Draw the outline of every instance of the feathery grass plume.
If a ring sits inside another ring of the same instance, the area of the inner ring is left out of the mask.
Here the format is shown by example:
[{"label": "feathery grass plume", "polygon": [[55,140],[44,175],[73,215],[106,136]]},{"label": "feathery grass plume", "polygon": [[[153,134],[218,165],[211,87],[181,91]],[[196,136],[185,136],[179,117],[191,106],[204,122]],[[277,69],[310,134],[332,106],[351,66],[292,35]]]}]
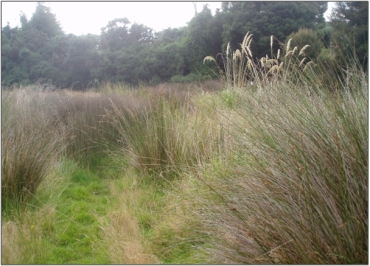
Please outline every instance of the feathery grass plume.
[{"label": "feathery grass plume", "polygon": [[270,40],[270,44],[271,50],[272,52],[273,42],[273,35],[271,35]]},{"label": "feathery grass plume", "polygon": [[251,39],[253,35],[254,34],[249,34],[249,31],[248,31],[245,36],[242,43],[242,47],[245,47],[249,46],[252,39]]},{"label": "feathery grass plume", "polygon": [[228,42],[226,52],[226,57],[228,57],[230,50],[230,42]]},{"label": "feathery grass plume", "polygon": [[312,67],[310,66],[314,64],[313,61],[309,61],[311,62],[308,62],[305,66],[303,70],[304,72],[308,67]]},{"label": "feathery grass plume", "polygon": [[249,48],[253,39],[252,38],[253,34],[249,34],[251,35],[248,37],[247,45]]},{"label": "feathery grass plume", "polygon": [[303,53],[304,55],[305,50],[309,47],[311,46],[309,45],[305,45],[300,51],[298,56],[302,55]]},{"label": "feathery grass plume", "polygon": [[293,50],[293,56],[294,54],[298,49],[298,47],[296,45]]},{"label": "feathery grass plume", "polygon": [[272,66],[268,72],[269,73],[274,74],[272,73],[276,73],[279,69],[279,66],[277,65],[273,65],[275,66]]},{"label": "feathery grass plume", "polygon": [[263,56],[260,60],[260,61],[264,63],[260,65],[266,69],[270,69],[272,67],[272,63],[271,60],[266,60],[265,56],[264,58]]},{"label": "feathery grass plume", "polygon": [[263,57],[259,60],[261,65],[263,68],[265,66],[264,62],[266,62],[266,58]]},{"label": "feathery grass plume", "polygon": [[269,59],[269,61],[270,61],[274,64],[278,65],[279,63],[280,62],[276,59]]},{"label": "feathery grass plume", "polygon": [[300,62],[298,67],[301,67],[303,63],[304,63],[307,58],[305,56]]},{"label": "feathery grass plume", "polygon": [[203,61],[204,64],[206,61],[211,61],[216,62],[216,60],[211,56],[206,56]]},{"label": "feathery grass plume", "polygon": [[286,49],[286,53],[288,53],[290,48],[290,44],[292,39],[291,37],[288,41]]},{"label": "feathery grass plume", "polygon": [[249,34],[249,32],[247,32],[247,34],[245,36],[241,45],[242,49],[242,51],[244,51],[247,56],[249,55],[252,59],[252,53],[250,49],[250,47],[252,39],[253,34]]},{"label": "feathery grass plume", "polygon": [[295,50],[291,50],[285,55],[285,59],[286,58],[293,55],[293,51]]},{"label": "feathery grass plume", "polygon": [[235,61],[239,58],[240,60],[242,56],[239,49],[238,48],[235,52],[234,54],[233,52],[233,60]]},{"label": "feathery grass plume", "polygon": [[242,87],[247,83],[245,83],[247,78],[252,78],[256,73],[252,75],[252,72],[256,71],[255,67],[252,60],[252,53],[250,49],[250,45],[252,40],[253,35],[248,32],[245,36],[241,45],[241,49],[237,49],[236,51],[231,54],[231,58],[229,57],[230,53],[230,43],[228,43],[226,51],[226,60],[223,61],[226,72],[225,74],[228,86],[238,87]]},{"label": "feathery grass plume", "polygon": [[252,58],[252,53],[249,46],[247,46],[245,47],[248,52],[249,57]]},{"label": "feathery grass plume", "polygon": [[253,68],[253,64],[252,60],[248,59],[247,62],[247,66],[249,70],[252,70]]},{"label": "feathery grass plume", "polygon": [[224,66],[226,70],[226,76],[227,84],[228,86],[232,86],[232,80],[231,67],[232,63],[229,57],[230,51],[230,42],[228,42],[226,52],[226,66],[224,63]]},{"label": "feathery grass plume", "polygon": [[278,68],[279,71],[281,71],[283,66],[284,62],[281,62]]},{"label": "feathery grass plume", "polygon": [[[238,87],[242,87],[246,84],[246,80],[263,81],[271,80],[271,74],[281,72],[276,78],[291,79],[298,79],[302,77],[300,73],[297,72],[300,62],[293,56],[298,49],[297,45],[291,51],[290,48],[292,38],[290,38],[286,46],[286,54],[282,59],[280,50],[278,48],[276,60],[271,53],[271,61],[268,55],[258,60],[258,64],[254,64],[252,53],[250,46],[252,39],[252,35],[248,32],[245,36],[241,45],[241,49],[237,49],[232,55],[231,58],[228,57],[230,49],[230,43],[228,43],[226,56],[226,64],[224,64],[228,86]],[[270,39],[271,41],[271,49],[273,46],[273,34]],[[280,60],[284,60],[285,64],[281,64]]]},{"label": "feathery grass plume", "polygon": [[270,40],[271,55],[272,58],[273,55],[273,35],[271,35]]}]

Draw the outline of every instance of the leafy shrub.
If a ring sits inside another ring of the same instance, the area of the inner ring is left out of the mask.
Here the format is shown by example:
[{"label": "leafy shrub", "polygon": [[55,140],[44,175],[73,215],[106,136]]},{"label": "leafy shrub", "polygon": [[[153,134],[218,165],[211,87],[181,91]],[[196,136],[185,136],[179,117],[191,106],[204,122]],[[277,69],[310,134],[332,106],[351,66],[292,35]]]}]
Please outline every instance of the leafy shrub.
[{"label": "leafy shrub", "polygon": [[200,75],[193,73],[191,73],[185,76],[177,75],[176,75],[172,77],[171,78],[170,82],[177,83],[183,83],[198,82],[212,79],[213,78],[207,75],[206,76]]},{"label": "leafy shrub", "polygon": [[319,55],[323,46],[323,44],[316,32],[311,29],[301,29],[297,32],[292,34],[287,37],[286,42],[287,43],[289,39],[292,39],[291,44],[292,47],[298,46],[298,49],[302,49],[305,45],[311,45],[305,51],[306,56],[310,59],[312,60],[316,59]]}]

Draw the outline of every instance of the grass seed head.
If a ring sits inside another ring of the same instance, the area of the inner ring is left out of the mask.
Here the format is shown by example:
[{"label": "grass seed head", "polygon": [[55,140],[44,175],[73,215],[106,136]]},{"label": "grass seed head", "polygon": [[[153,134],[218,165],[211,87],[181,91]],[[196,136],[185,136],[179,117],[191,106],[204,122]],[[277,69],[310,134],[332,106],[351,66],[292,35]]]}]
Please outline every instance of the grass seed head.
[{"label": "grass seed head", "polygon": [[203,65],[206,61],[212,61],[216,62],[216,60],[211,56],[206,56],[203,61]]},{"label": "grass seed head", "polygon": [[287,57],[293,55],[293,50],[292,50],[288,52],[285,57]]},{"label": "grass seed head", "polygon": [[270,42],[270,46],[272,50],[273,44],[273,35],[271,35]]},{"label": "grass seed head", "polygon": [[305,66],[303,70],[304,72],[307,68],[307,67],[311,66],[313,63],[313,61],[309,61],[311,62],[308,62]]},{"label": "grass seed head", "polygon": [[292,39],[291,37],[288,41],[286,49],[287,54],[288,53],[290,48],[290,44]]},{"label": "grass seed head", "polygon": [[299,67],[301,67],[304,62],[305,62],[306,58],[307,57],[303,58],[300,62]]},{"label": "grass seed head", "polygon": [[300,51],[299,56],[302,54],[304,54],[305,50],[309,47],[311,46],[309,45],[305,45]]},{"label": "grass seed head", "polygon": [[293,54],[299,49],[297,48],[299,47],[295,46],[292,53]]}]

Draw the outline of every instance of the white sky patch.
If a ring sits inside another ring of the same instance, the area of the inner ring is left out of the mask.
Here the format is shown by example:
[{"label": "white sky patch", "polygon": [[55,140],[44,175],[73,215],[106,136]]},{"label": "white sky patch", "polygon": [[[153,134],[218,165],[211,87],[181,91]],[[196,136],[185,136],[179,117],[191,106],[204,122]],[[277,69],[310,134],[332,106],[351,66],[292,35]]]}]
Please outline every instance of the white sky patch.
[{"label": "white sky patch", "polygon": [[[143,24],[153,29],[157,32],[170,27],[175,28],[186,26],[189,21],[193,18],[195,12],[193,2],[46,2],[45,5],[51,8],[51,12],[56,15],[57,20],[66,34],[72,33],[76,35],[89,34],[87,33],[97,34],[101,34],[101,28],[106,26],[108,22],[114,19],[127,17],[131,23]],[[1,2],[2,10],[2,27],[6,26],[9,21],[11,27],[20,26],[19,17],[22,11],[26,15],[27,19],[31,18],[36,8],[37,2]],[[214,15],[216,8],[221,8],[221,2],[196,2],[198,12],[202,11],[204,4],[208,4]]]},{"label": "white sky patch", "polygon": [[329,22],[329,18],[331,14],[332,8],[334,7],[335,3],[336,2],[328,2],[328,8],[326,12],[325,11],[324,16],[327,22],[328,20]]},{"label": "white sky patch", "polygon": [[[149,27],[153,29],[157,32],[170,27],[175,28],[186,26],[189,21],[193,18],[195,12],[193,2],[45,2],[45,5],[51,8],[51,12],[56,15],[57,20],[66,34],[72,33],[76,35],[89,34],[87,33],[97,34],[101,34],[101,28],[106,26],[108,22],[114,19],[127,17],[131,23],[135,22]],[[36,8],[37,2],[1,2],[2,27],[6,26],[9,21],[11,27],[20,26],[20,17],[21,11],[26,15],[27,19],[31,18]],[[214,15],[217,7],[221,9],[221,2],[196,2],[198,12],[202,11],[204,4],[208,4]],[[328,11],[324,14],[327,21],[334,3],[330,1]]]}]

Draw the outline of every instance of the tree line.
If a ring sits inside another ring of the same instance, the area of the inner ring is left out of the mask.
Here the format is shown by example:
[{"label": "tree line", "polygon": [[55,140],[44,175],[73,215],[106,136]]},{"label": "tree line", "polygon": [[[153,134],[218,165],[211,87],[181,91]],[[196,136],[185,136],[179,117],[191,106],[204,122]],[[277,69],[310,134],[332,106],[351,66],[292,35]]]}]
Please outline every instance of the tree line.
[{"label": "tree line", "polygon": [[[24,14],[20,15],[21,26],[12,28],[8,24],[2,28],[2,86],[9,86],[13,84],[47,81],[60,88],[86,89],[93,84],[105,81],[120,82],[136,85],[142,82],[153,84],[169,81],[188,81],[207,78],[216,78],[216,68],[210,63],[203,64],[203,57],[210,55],[215,56],[221,52],[225,53],[228,43],[233,50],[237,49],[247,31],[253,34],[252,50],[254,59],[271,54],[270,40],[271,34],[279,41],[274,43],[274,51],[280,48],[291,36],[298,45],[311,44],[308,55],[312,60],[325,60],[340,63],[341,57],[335,45],[358,56],[367,68],[368,2],[337,2],[330,22],[325,22],[324,15],[328,7],[328,2],[257,2],[223,2],[221,8],[213,15],[207,5],[190,20],[187,26],[179,28],[170,28],[157,32],[145,25],[130,22],[126,17],[114,19],[101,29],[100,35],[89,34],[79,36],[64,33],[56,17],[44,3],[38,3],[35,12],[29,20]],[[222,57],[217,57],[222,68]]]}]

